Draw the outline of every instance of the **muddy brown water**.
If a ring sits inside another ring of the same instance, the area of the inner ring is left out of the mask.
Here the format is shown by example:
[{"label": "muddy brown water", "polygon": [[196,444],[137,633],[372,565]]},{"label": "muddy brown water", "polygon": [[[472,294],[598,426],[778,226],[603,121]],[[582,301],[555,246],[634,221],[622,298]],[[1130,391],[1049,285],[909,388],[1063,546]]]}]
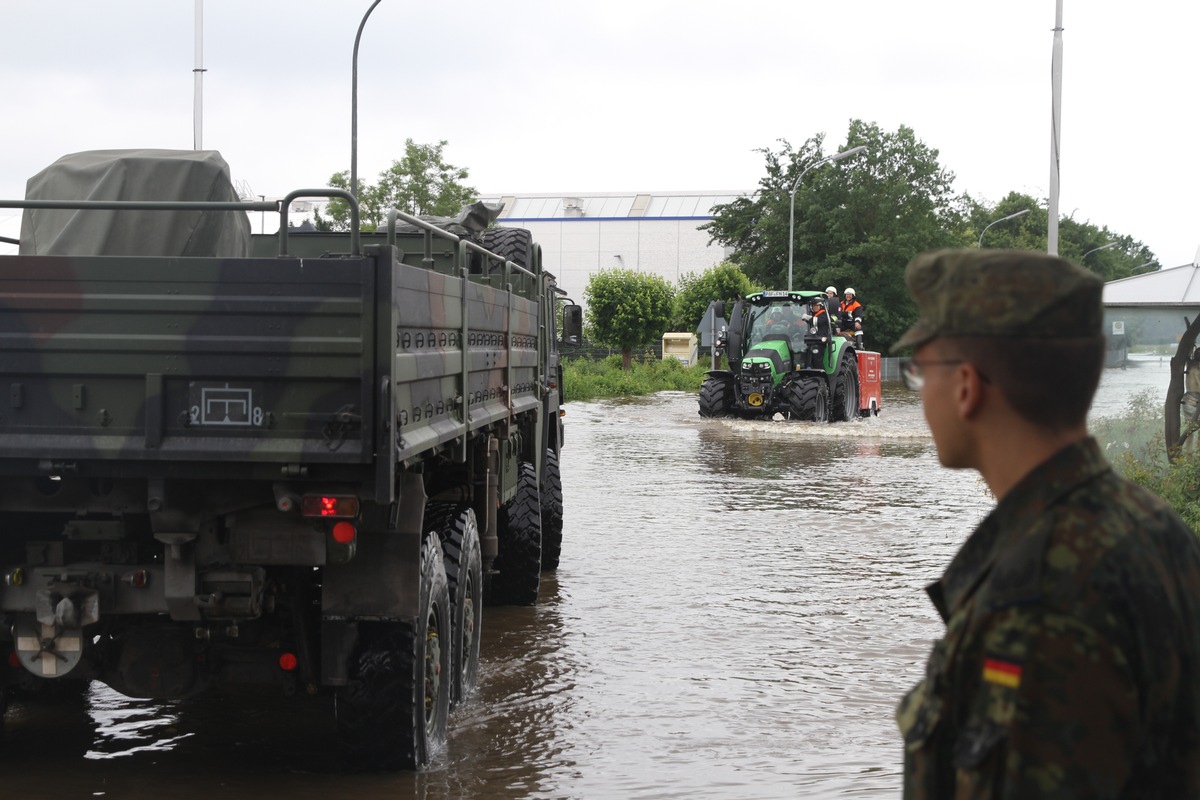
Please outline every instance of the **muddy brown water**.
[{"label": "muddy brown water", "polygon": [[[5,798],[105,797],[468,798],[898,798],[901,749],[892,718],[895,701],[920,675],[929,641],[941,627],[921,588],[938,575],[972,525],[988,512],[990,500],[975,475],[940,469],[916,397],[891,384],[881,417],[843,425],[701,420],[694,395],[667,393],[643,399],[570,405],[562,464],[566,522],[562,568],[543,582],[542,602],[537,608],[486,608],[479,691],[452,716],[448,748],[422,773],[343,775],[331,731],[331,701],[230,694],[171,704],[131,700],[95,684],[84,702],[11,706],[0,754],[0,780]],[[1163,398],[1168,377],[1165,360],[1152,359],[1106,373],[1094,414],[1118,415],[1131,394],[1146,386]]]}]

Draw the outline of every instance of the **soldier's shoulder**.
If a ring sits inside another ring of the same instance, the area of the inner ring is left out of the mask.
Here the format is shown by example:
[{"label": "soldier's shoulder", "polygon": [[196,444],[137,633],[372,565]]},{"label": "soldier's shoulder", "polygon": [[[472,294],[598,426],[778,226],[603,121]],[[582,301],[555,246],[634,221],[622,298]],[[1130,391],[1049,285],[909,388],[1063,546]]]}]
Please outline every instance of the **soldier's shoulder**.
[{"label": "soldier's shoulder", "polygon": [[1096,592],[1115,593],[1113,599],[1156,594],[1165,577],[1182,586],[1190,587],[1194,596],[1200,599],[1200,540],[1168,504],[1141,486],[1111,473],[1100,480],[1093,481],[1071,493],[1055,511],[1052,531],[1045,554],[1048,578],[1063,584],[1076,584],[1094,602],[1103,602]]}]

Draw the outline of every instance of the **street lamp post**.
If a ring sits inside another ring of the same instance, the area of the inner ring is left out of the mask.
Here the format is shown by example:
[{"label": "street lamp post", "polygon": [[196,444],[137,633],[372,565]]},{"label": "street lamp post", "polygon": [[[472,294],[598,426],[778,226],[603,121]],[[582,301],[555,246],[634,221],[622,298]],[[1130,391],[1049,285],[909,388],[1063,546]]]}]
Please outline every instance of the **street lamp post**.
[{"label": "street lamp post", "polygon": [[1100,247],[1094,248],[1084,253],[1080,258],[1081,263],[1086,257],[1092,253],[1113,248],[1119,246],[1120,242],[1114,241],[1106,244]]},{"label": "street lamp post", "polygon": [[789,237],[788,274],[787,290],[792,291],[794,241],[794,202],[797,189],[804,175],[813,169],[826,163],[831,163],[843,160],[867,150],[866,145],[860,145],[821,159],[806,167],[795,180],[791,188],[790,197]]},{"label": "street lamp post", "polygon": [[382,0],[374,0],[362,18],[355,38],[352,61],[352,113],[350,186],[349,191],[356,201],[358,197],[357,176],[357,95],[358,73],[358,53],[361,36],[368,18]]},{"label": "street lamp post", "polygon": [[981,247],[984,234],[993,226],[997,224],[1023,216],[1029,213],[1029,209],[1024,209],[996,220],[986,226],[985,227],[978,238],[977,247]]}]

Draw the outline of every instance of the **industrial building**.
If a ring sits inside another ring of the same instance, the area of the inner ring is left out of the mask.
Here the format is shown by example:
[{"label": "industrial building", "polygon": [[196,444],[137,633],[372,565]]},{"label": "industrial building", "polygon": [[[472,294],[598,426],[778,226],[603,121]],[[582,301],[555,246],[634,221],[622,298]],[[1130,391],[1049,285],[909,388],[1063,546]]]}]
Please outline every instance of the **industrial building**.
[{"label": "industrial building", "polygon": [[1200,313],[1200,251],[1193,263],[1107,282],[1102,293],[1105,310],[1105,331],[1114,342],[1125,341],[1129,347],[1176,343],[1187,327],[1187,321],[1194,321]]},{"label": "industrial building", "polygon": [[726,248],[709,242],[709,235],[699,227],[712,220],[715,207],[751,193],[743,191],[706,191],[698,192],[637,192],[602,194],[570,194],[560,193],[485,195],[480,199],[490,203],[504,203],[497,225],[526,228],[543,248],[543,265],[558,277],[558,282],[575,301],[586,304],[583,294],[591,275],[606,269],[623,268],[658,275],[674,285],[687,273],[700,273],[724,260],[729,254]]}]

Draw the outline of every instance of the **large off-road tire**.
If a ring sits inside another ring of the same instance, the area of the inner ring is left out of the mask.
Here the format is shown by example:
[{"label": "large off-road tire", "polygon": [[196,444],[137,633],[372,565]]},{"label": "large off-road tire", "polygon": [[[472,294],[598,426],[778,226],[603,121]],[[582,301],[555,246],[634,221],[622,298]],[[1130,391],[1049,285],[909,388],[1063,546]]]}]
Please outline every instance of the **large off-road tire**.
[{"label": "large off-road tire", "polygon": [[483,593],[481,548],[477,520],[473,510],[465,504],[439,503],[427,505],[425,513],[426,531],[440,536],[451,607],[451,665],[450,678],[451,708],[455,707],[476,687],[478,674]]},{"label": "large off-road tire", "polygon": [[[528,268],[530,263],[533,243],[532,235],[529,230],[521,228],[496,228],[484,231],[482,237],[483,247],[499,255],[524,267]],[[501,272],[503,268],[503,263],[491,262],[489,266],[489,272]]]},{"label": "large off-road tire", "polygon": [[489,575],[485,583],[485,600],[490,604],[519,605],[531,606],[536,604],[540,582],[542,538],[541,523],[541,507],[537,473],[533,465],[525,462],[521,464],[516,493],[512,500],[502,506],[497,516],[498,554],[494,562],[494,573]]},{"label": "large off-road tire", "polygon": [[422,541],[420,572],[420,604],[415,626],[406,622],[359,622],[358,642],[349,667],[348,683],[336,694],[335,711],[339,738],[349,762],[355,768],[373,770],[416,769],[428,763],[431,755],[445,742],[450,699],[451,645],[451,605],[441,543],[436,534],[427,534]]},{"label": "large off-road tire", "polygon": [[563,500],[561,478],[558,458],[553,449],[547,449],[540,494],[542,539],[541,562],[543,571],[554,571],[559,567],[563,537]]},{"label": "large off-road tire", "polygon": [[827,381],[824,377],[811,376],[798,379],[786,384],[783,388],[789,409],[791,419],[816,422],[829,422],[829,393]]},{"label": "large off-road tire", "polygon": [[843,358],[835,379],[831,407],[831,415],[832,421],[848,421],[856,419],[859,413],[859,380],[856,358]]},{"label": "large off-road tire", "polygon": [[699,395],[699,416],[711,418],[728,416],[732,409],[734,398],[734,384],[728,377],[714,376],[708,376],[703,381]]}]

